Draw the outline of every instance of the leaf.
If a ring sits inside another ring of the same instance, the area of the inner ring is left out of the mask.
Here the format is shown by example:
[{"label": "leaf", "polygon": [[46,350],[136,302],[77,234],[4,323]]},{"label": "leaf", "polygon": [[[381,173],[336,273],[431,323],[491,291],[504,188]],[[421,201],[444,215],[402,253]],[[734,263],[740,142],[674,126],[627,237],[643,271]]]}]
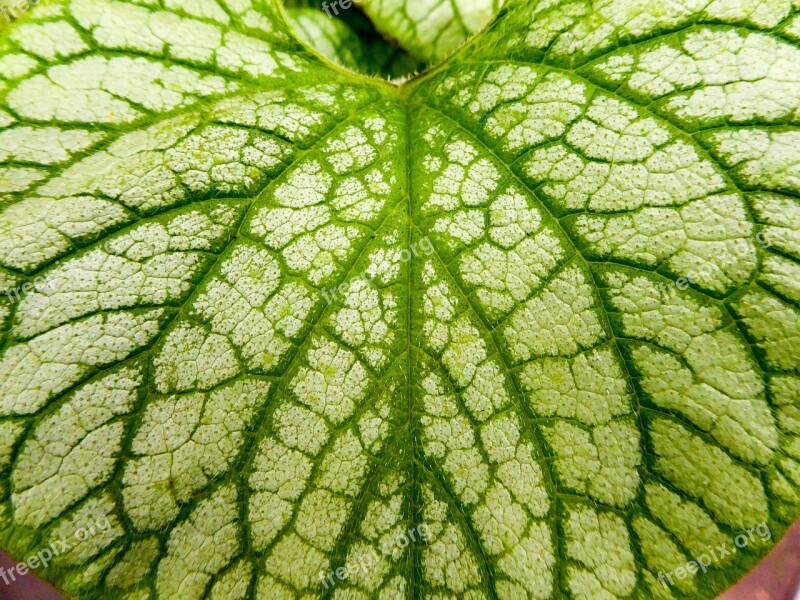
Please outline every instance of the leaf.
[{"label": "leaf", "polygon": [[593,4],[510,2],[486,31],[423,76],[396,86],[334,68],[293,39],[280,6],[258,0],[134,3],[111,0],[41,3],[3,30],[0,46],[0,188],[0,439],[0,545],[21,561],[52,546],[59,555],[36,570],[72,598],[156,599],[325,597],[549,598],[713,598],[763,556],[800,512],[800,133],[800,19],[788,3],[715,0],[703,8],[610,0]]},{"label": "leaf", "polygon": [[431,2],[417,2],[406,0],[358,0],[357,4],[361,7],[387,39],[395,39],[400,46],[422,61],[435,62],[446,57],[473,35],[482,30],[490,19],[497,13],[503,4],[502,0],[439,0]]},{"label": "leaf", "polygon": [[305,43],[327,58],[351,70],[371,75],[380,75],[392,79],[397,79],[420,70],[424,65],[402,50],[390,45],[375,31],[363,16],[359,17],[357,11],[351,11],[345,14],[350,19],[328,17],[325,13],[315,8],[290,8],[287,12],[290,22],[299,38]]}]

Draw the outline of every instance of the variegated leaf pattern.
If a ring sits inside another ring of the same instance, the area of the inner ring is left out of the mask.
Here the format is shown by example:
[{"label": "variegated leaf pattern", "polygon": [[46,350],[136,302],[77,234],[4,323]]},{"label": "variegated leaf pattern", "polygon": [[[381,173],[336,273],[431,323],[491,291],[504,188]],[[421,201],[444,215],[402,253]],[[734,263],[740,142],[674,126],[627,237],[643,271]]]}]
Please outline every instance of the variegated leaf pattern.
[{"label": "variegated leaf pattern", "polygon": [[[71,543],[41,574],[71,598],[122,598],[128,600],[322,598],[712,598],[763,556],[800,509],[800,6],[778,0],[536,2],[510,1],[487,30],[438,67],[400,86],[333,69],[292,39],[283,9],[265,0],[53,0],[25,13],[0,36],[0,300],[0,545],[22,560],[56,539]],[[662,577],[749,530],[749,544],[666,586]],[[751,534],[759,524],[770,528],[771,541]],[[75,533],[101,521],[106,525],[79,539]]]}]

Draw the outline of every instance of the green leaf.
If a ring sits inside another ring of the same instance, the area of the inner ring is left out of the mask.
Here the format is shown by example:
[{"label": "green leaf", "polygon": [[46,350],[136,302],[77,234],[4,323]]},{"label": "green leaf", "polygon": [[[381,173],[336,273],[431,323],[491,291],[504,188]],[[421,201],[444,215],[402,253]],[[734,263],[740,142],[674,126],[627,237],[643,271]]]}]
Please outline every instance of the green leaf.
[{"label": "green leaf", "polygon": [[483,29],[487,23],[499,10],[503,4],[503,0],[439,0],[432,2],[416,2],[412,0],[358,0],[357,3],[372,20],[377,28],[388,39],[392,39],[414,56],[423,61],[434,62],[445,58],[472,36]]},{"label": "green leaf", "polygon": [[370,598],[712,598],[762,558],[800,511],[800,17],[790,3],[716,0],[703,6],[628,1],[537,3],[512,0],[481,35],[422,76],[397,86],[331,65],[293,39],[282,7],[261,0],[51,1],[37,5],[0,32],[0,348],[0,545],[20,561],[57,547],[57,557],[32,568],[71,598],[177,599]]},{"label": "green leaf", "polygon": [[290,22],[299,38],[323,56],[349,69],[369,75],[382,76],[391,79],[397,79],[421,70],[424,65],[403,50],[392,46],[379,35],[365,18],[356,11],[350,11],[344,14],[342,18],[332,18],[316,8],[290,8],[287,12]]}]

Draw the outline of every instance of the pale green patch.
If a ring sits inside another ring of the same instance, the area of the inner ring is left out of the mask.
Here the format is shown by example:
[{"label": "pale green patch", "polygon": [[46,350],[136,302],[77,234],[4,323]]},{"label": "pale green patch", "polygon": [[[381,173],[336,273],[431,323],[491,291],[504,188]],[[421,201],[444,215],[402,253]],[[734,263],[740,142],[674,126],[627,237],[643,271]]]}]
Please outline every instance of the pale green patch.
[{"label": "pale green patch", "polygon": [[[17,518],[27,525],[38,526],[61,514],[66,507],[85,496],[91,488],[109,479],[121,448],[123,426],[119,420],[111,422],[114,417],[130,413],[136,400],[136,390],[142,383],[142,371],[140,367],[133,369],[123,369],[81,388],[55,413],[47,417],[37,426],[30,441],[17,459],[12,500],[17,507]],[[39,500],[43,498],[49,499],[44,504]]]},{"label": "pale green patch", "polygon": [[630,594],[636,585],[635,561],[630,548],[630,536],[627,528],[618,516],[611,514],[599,514],[590,508],[582,508],[570,512],[565,524],[567,543],[567,553],[581,566],[570,566],[568,578],[570,591],[576,596],[598,598],[613,598]]},{"label": "pale green patch", "polygon": [[[284,10],[271,0],[55,0],[38,5],[0,33],[0,529],[0,546],[25,559],[50,539],[71,540],[71,548],[39,573],[73,598],[266,600],[276,598],[711,598],[746,572],[798,515],[800,504],[800,82],[797,2],[685,1],[661,5],[615,0],[552,3],[512,0],[473,42],[468,41],[499,7],[488,3],[364,3],[381,30],[424,59],[451,58],[401,85],[349,73],[340,66],[386,75],[395,65],[349,20],[331,21],[322,13],[294,13],[314,52],[294,39]],[[773,534],[666,586],[659,578],[761,524]]]},{"label": "pale green patch", "polygon": [[[695,501],[684,499],[660,484],[651,484],[646,487],[646,505],[655,518],[667,523],[673,533],[688,550],[695,556],[699,556],[708,550],[728,541],[718,526],[707,512],[700,508]],[[720,561],[729,561],[728,557],[720,557]],[[677,513],[681,518],[677,519],[671,517]]]},{"label": "pale green patch", "polygon": [[480,31],[503,5],[503,0],[424,0],[420,1],[402,0],[358,0],[356,2],[373,21],[377,29],[389,39],[394,39],[413,56],[425,61],[434,61],[444,58],[474,34]]}]

